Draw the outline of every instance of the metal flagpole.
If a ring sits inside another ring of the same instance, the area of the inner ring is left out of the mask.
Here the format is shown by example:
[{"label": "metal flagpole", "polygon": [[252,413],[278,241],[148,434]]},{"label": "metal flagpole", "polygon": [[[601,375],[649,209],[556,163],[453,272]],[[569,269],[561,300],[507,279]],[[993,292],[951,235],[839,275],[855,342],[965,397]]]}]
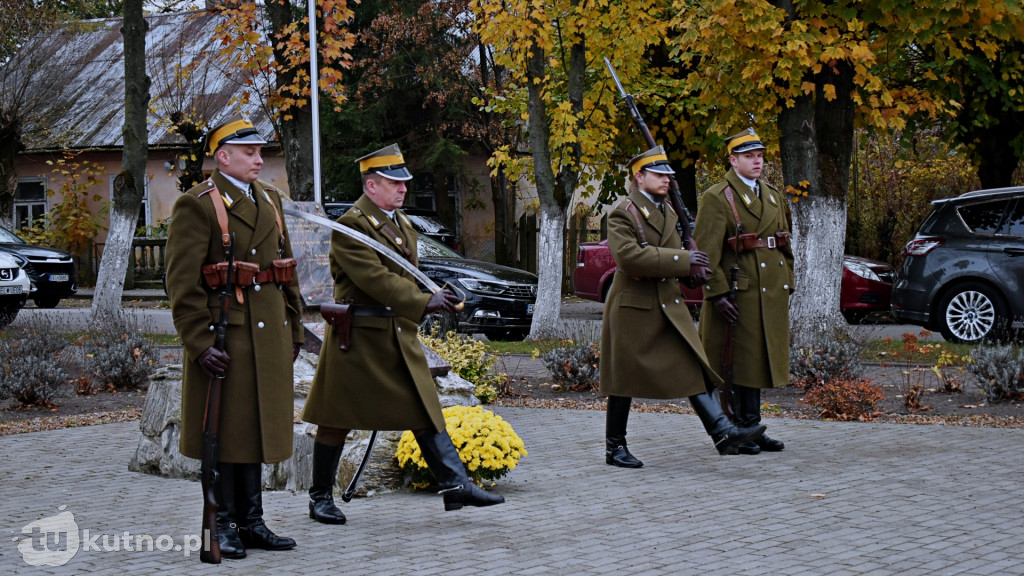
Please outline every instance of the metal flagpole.
[{"label": "metal flagpole", "polygon": [[312,135],[314,200],[318,207],[322,202],[321,184],[319,111],[319,80],[317,56],[316,21],[316,0],[308,0],[308,12],[310,47],[310,70],[312,121]]}]

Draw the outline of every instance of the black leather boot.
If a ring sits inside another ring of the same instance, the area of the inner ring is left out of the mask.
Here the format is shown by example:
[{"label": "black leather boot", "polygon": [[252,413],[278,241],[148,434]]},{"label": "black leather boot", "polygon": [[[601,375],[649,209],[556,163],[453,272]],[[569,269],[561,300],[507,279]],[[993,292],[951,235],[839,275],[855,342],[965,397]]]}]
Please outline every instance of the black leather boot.
[{"label": "black leather boot", "polygon": [[707,392],[689,397],[692,407],[701,420],[708,434],[714,442],[716,448],[721,455],[736,454],[741,444],[764,433],[765,427],[760,425],[753,427],[741,427],[733,425],[723,411],[716,398],[711,394]]},{"label": "black leather boot", "polygon": [[489,493],[476,486],[468,476],[463,463],[447,432],[437,433],[431,430],[414,431],[415,437],[430,471],[441,488],[446,511],[458,510],[465,506],[484,507],[504,503],[504,497]]},{"label": "black leather boot", "polygon": [[[761,420],[760,410],[761,404],[761,388],[736,387],[743,399],[742,412],[745,426],[754,426],[760,424]],[[772,439],[763,434],[753,439],[752,444],[757,447],[759,451],[770,452],[776,452],[784,450],[784,443],[780,441]]]},{"label": "black leather boot", "polygon": [[[747,391],[752,389],[740,386],[733,386],[730,390],[729,398],[733,416],[733,422],[738,426],[748,427],[753,426],[759,423],[759,418],[750,420],[748,405],[749,404]],[[738,448],[738,453],[742,455],[754,455],[759,454],[761,450],[756,443],[751,440],[741,444]]]},{"label": "black leather boot", "polygon": [[235,559],[244,559],[247,554],[238,532],[235,498],[235,464],[221,462],[217,464],[218,480],[216,484],[217,514],[217,536],[222,558]]},{"label": "black leather boot", "polygon": [[314,442],[312,484],[309,490],[310,501],[309,506],[309,517],[319,522],[327,524],[346,524],[346,517],[335,504],[333,498],[333,491],[337,476],[338,465],[343,452],[344,444],[336,447]]},{"label": "black leather boot", "polygon": [[276,536],[266,525],[263,518],[261,474],[261,464],[236,464],[236,506],[239,510],[240,524],[238,531],[244,545],[249,548],[256,548],[276,551],[293,549],[296,544],[294,539]]},{"label": "black leather boot", "polygon": [[630,397],[608,396],[606,423],[606,464],[626,468],[641,468],[644,464],[632,455],[628,450],[625,437],[631,401]]}]

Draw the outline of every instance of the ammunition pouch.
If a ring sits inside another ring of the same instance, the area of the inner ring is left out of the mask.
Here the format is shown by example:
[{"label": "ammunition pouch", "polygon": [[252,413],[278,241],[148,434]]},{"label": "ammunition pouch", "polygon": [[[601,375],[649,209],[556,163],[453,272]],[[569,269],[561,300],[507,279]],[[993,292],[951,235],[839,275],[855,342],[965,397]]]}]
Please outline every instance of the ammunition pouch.
[{"label": "ammunition pouch", "polygon": [[[228,280],[228,267],[229,265],[227,261],[214,264],[210,264],[202,266],[201,270],[203,278],[206,283],[211,289],[216,290],[227,284]],[[259,266],[254,263],[242,261],[235,261],[233,267],[234,276],[232,280],[235,287],[247,287],[253,285],[256,276],[259,271]]]},{"label": "ammunition pouch", "polygon": [[289,284],[293,281],[297,264],[295,258],[274,259],[272,263],[273,278],[275,283],[283,285]]},{"label": "ammunition pouch", "polygon": [[349,350],[351,341],[351,324],[352,312],[351,303],[347,301],[343,301],[335,303],[323,303],[320,307],[320,311],[327,324],[333,327],[335,333],[339,340],[339,348],[343,351]]}]

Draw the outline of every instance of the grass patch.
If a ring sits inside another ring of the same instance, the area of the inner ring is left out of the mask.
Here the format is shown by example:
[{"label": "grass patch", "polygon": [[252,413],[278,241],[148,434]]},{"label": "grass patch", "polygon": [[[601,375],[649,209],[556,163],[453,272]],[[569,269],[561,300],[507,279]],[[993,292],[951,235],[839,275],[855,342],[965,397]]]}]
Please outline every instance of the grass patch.
[{"label": "grass patch", "polygon": [[[970,355],[970,350],[979,345],[947,342],[917,342],[913,350],[908,351],[906,343],[902,340],[888,339],[876,339],[866,343],[862,349],[860,355],[861,360],[866,362],[901,363],[909,362],[914,365],[935,365],[939,357],[944,351],[958,357]],[[1014,349],[1020,349],[1016,345]]]},{"label": "grass patch", "polygon": [[528,340],[515,342],[507,341],[489,341],[485,342],[485,347],[487,352],[496,356],[515,354],[522,354],[529,355],[537,351],[542,354],[551,350],[565,345],[563,340],[556,339],[544,339],[540,340]]}]

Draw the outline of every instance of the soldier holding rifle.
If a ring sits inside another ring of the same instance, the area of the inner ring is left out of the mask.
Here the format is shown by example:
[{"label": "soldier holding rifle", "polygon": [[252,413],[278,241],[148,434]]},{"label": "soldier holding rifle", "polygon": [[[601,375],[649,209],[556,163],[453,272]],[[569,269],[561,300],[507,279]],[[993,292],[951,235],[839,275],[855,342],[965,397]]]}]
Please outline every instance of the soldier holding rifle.
[{"label": "soldier holding rifle", "polygon": [[606,428],[606,464],[637,469],[643,464],[629,452],[626,442],[626,428],[632,397],[663,398],[687,397],[720,454],[735,454],[740,444],[764,431],[764,426],[742,427],[733,425],[709,390],[721,381],[706,357],[691,316],[679,289],[679,279],[690,275],[692,269],[708,265],[708,256],[699,250],[684,250],[676,227],[678,216],[666,200],[673,172],[663,149],[657,146],[629,160],[628,197],[611,212],[608,221],[610,251],[618,267],[606,301],[602,331],[600,374],[600,392],[608,396]]},{"label": "soldier holding rifle", "polygon": [[[219,418],[219,434],[205,440],[214,442],[216,537],[222,557],[237,559],[246,557],[246,548],[285,550],[295,547],[294,539],[276,536],[263,522],[261,464],[284,461],[292,455],[293,387],[292,364],[303,342],[302,305],[279,192],[257,179],[262,165],[261,146],[265,143],[249,119],[236,115],[209,131],[207,153],[214,157],[217,167],[209,178],[178,198],[173,208],[166,249],[167,287],[174,323],[184,345],[181,454],[198,459],[204,454],[204,422]],[[220,410],[207,411],[208,390],[214,379],[223,381]],[[227,315],[223,350],[215,346],[216,329],[222,318],[222,301],[226,302]],[[222,294],[231,268],[231,293]],[[201,558],[208,562],[220,561],[208,554]]]},{"label": "soldier holding rifle", "polygon": [[[458,453],[446,431],[438,394],[418,337],[418,325],[425,314],[442,310],[454,313],[460,297],[445,288],[431,294],[422,292],[410,272],[367,245],[337,231],[333,232],[329,266],[335,283],[334,296],[338,304],[320,308],[330,326],[325,335],[317,370],[303,413],[303,419],[318,425],[313,458],[313,478],[310,490],[309,517],[322,523],[343,524],[347,519],[334,503],[333,489],[347,434],[352,430],[412,430],[430,470],[441,487],[446,511],[469,506],[489,506],[503,502],[503,497],[480,490],[468,477]],[[357,160],[362,174],[363,194],[338,222],[372,238],[416,265],[417,259],[417,234],[401,210],[407,190],[406,182],[412,178],[397,145],[391,145]]]},{"label": "soldier holding rifle", "polygon": [[[704,303],[699,332],[708,358],[736,359],[722,371],[733,371],[736,385],[729,390],[736,424],[751,427],[760,423],[760,389],[787,385],[789,376],[789,341],[788,320],[789,298],[794,289],[793,257],[785,200],[777,190],[759,179],[764,165],[764,145],[752,128],[729,138],[726,142],[731,166],[724,180],[711,187],[700,196],[694,236],[699,245],[707,251],[712,273],[704,291]],[[740,447],[741,454],[756,454],[762,451],[782,451],[784,443],[762,434]],[[736,279],[734,290],[730,279],[734,274]]]}]

